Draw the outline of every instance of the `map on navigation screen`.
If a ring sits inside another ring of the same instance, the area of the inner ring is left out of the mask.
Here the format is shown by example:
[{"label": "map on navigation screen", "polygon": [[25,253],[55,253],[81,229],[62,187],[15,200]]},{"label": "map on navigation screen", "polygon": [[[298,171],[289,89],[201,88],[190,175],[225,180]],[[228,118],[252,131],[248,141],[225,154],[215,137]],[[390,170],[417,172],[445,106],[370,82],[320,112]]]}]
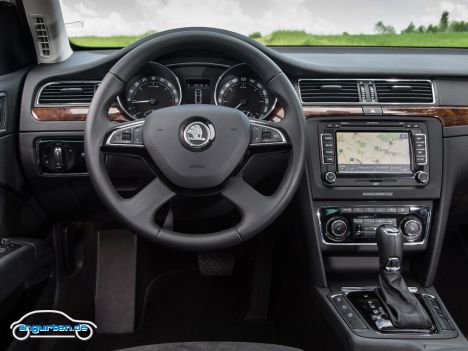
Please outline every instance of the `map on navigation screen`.
[{"label": "map on navigation screen", "polygon": [[409,138],[409,133],[399,132],[336,132],[338,163],[338,171],[341,173],[411,173],[410,155]]}]

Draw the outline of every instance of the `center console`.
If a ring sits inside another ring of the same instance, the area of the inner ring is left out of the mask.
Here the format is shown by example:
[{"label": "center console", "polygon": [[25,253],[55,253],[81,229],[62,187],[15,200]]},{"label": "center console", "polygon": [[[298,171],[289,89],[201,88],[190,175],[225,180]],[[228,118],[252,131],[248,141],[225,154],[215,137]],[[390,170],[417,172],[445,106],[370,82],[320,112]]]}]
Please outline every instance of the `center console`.
[{"label": "center console", "polygon": [[442,127],[438,119],[419,116],[332,116],[309,118],[307,124],[311,145],[308,171],[312,198],[311,217],[313,221],[317,247],[321,255],[323,281],[317,291],[322,300],[325,311],[341,329],[345,342],[354,346],[350,349],[370,350],[377,349],[396,350],[405,349],[424,350],[428,342],[437,349],[449,340],[455,345],[464,345],[464,340],[433,286],[434,252],[440,244],[440,231],[445,229],[444,216],[440,213],[445,210],[442,195],[443,145]]}]

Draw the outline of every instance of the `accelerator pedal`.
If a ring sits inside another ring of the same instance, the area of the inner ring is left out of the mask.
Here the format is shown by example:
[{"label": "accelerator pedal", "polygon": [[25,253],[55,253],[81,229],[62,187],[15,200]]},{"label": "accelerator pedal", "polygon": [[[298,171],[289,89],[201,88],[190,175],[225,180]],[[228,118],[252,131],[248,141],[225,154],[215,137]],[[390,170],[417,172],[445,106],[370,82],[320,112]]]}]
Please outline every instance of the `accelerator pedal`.
[{"label": "accelerator pedal", "polygon": [[236,260],[235,253],[232,249],[227,251],[223,251],[207,253],[198,253],[198,264],[200,272],[202,276],[230,276],[233,272]]}]

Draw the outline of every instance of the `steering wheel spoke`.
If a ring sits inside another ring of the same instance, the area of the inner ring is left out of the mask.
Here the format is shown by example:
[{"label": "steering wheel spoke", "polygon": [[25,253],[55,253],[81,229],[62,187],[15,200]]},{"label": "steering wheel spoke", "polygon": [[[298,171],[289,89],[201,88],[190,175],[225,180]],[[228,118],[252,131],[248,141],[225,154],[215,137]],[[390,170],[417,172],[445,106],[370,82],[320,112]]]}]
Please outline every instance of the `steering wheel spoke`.
[{"label": "steering wheel spoke", "polygon": [[270,197],[262,195],[242,178],[240,177],[232,182],[222,193],[223,196],[234,204],[240,211],[244,222],[249,222],[259,218],[268,210],[271,203]]},{"label": "steering wheel spoke", "polygon": [[120,124],[108,130],[103,140],[101,147],[101,151],[110,154],[116,154],[135,155],[144,156],[146,149],[143,140],[143,127],[146,120],[140,120]]},{"label": "steering wheel spoke", "polygon": [[175,193],[171,190],[158,178],[155,178],[135,195],[133,197],[124,200],[123,205],[128,216],[132,218],[132,220],[143,221],[150,223],[154,222],[154,217],[158,209],[159,209],[173,197],[175,196]]},{"label": "steering wheel spoke", "polygon": [[277,127],[278,123],[272,123],[264,121],[250,120],[251,132],[251,140],[249,146],[249,151],[253,153],[274,152],[289,150],[291,146],[288,135],[284,129]]}]

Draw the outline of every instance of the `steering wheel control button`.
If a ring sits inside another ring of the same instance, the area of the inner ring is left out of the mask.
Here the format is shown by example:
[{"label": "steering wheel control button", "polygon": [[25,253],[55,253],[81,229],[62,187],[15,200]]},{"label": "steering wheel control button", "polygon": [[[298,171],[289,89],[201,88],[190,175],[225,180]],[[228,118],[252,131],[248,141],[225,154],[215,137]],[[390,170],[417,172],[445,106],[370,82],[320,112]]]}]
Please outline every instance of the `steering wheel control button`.
[{"label": "steering wheel control button", "polygon": [[109,146],[134,146],[143,145],[143,125],[144,121],[138,121],[124,127],[118,127],[111,132],[110,136],[107,140],[106,145]]},{"label": "steering wheel control button", "polygon": [[188,123],[184,122],[181,127],[182,131],[182,142],[185,147],[192,151],[200,151],[207,148],[210,144],[215,138],[216,133],[213,124],[206,120],[199,119],[201,120],[195,120]]},{"label": "steering wheel control button", "polygon": [[264,125],[256,122],[251,122],[251,145],[272,144],[285,144],[287,143],[286,139],[283,134],[280,130],[273,127]]}]

